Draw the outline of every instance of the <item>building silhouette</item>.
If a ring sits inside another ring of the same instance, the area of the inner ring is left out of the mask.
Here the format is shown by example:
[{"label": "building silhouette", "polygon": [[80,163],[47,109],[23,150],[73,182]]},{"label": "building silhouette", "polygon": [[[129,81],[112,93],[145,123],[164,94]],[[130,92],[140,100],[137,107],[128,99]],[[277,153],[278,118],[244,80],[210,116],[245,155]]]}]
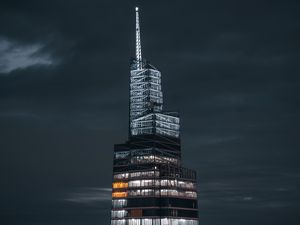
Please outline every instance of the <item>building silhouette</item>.
[{"label": "building silhouette", "polygon": [[114,148],[112,194],[111,225],[198,225],[198,212],[197,195],[196,172],[182,166],[181,159],[180,126],[180,120],[177,112],[170,112],[163,110],[163,96],[161,84],[161,72],[142,58],[139,16],[139,9],[136,7],[136,57],[131,61],[130,82],[129,127],[129,137],[127,142],[123,144],[116,144]]}]

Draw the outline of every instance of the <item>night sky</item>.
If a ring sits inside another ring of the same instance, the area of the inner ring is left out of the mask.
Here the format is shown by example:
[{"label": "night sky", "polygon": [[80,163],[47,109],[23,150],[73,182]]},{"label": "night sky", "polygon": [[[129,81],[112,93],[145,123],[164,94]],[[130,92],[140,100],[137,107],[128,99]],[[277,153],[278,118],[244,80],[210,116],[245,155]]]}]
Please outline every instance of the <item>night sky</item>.
[{"label": "night sky", "polygon": [[43,1],[1,0],[0,9],[0,225],[109,225],[113,144],[126,141],[128,133],[129,58],[135,54],[135,5],[140,7],[141,21],[142,55],[162,72],[164,99],[164,110],[179,110],[181,119],[182,152],[184,165],[198,171],[200,225],[300,225],[300,219],[300,134],[300,71],[299,67],[300,51],[300,1],[243,1],[239,0],[175,1],[147,1],[55,0]]}]

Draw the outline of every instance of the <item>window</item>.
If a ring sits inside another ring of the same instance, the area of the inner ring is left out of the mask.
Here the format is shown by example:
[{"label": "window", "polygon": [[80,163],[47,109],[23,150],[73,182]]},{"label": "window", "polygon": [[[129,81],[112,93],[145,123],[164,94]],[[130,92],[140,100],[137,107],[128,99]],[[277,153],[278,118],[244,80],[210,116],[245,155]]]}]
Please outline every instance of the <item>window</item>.
[{"label": "window", "polygon": [[138,190],[133,190],[129,191],[129,196],[153,196],[154,194],[154,190],[152,189],[136,189]]},{"label": "window", "polygon": [[178,210],[176,209],[170,209],[169,214],[170,216],[177,217],[178,215]]},{"label": "window", "polygon": [[125,219],[120,219],[122,220],[113,220],[111,221],[111,225],[125,225]]},{"label": "window", "polygon": [[178,196],[178,191],[173,189],[174,190],[170,189],[161,189],[161,195],[164,196]]},{"label": "window", "polygon": [[154,190],[150,189],[142,189],[141,192],[142,195],[145,196],[153,195],[154,194]]},{"label": "window", "polygon": [[127,216],[127,211],[125,210],[112,210],[111,213],[111,217],[114,218],[123,218]]},{"label": "window", "polygon": [[126,182],[114,182],[113,185],[114,190],[115,189],[120,188],[128,188],[128,183]]},{"label": "window", "polygon": [[114,176],[114,179],[128,179],[128,173],[123,173],[119,174],[115,174]]},{"label": "window", "polygon": [[169,220],[171,219],[164,218],[162,219],[161,220],[161,225],[170,225]]},{"label": "window", "polygon": [[152,225],[152,219],[142,219],[142,225]]},{"label": "window", "polygon": [[161,224],[159,225],[198,225],[198,220],[194,220],[180,219],[176,219],[164,218],[162,219],[161,220]]},{"label": "window", "polygon": [[125,199],[115,199],[117,200],[112,200],[112,204],[113,208],[121,208],[127,206],[127,200]]},{"label": "window", "polygon": [[141,176],[141,172],[133,172],[135,173],[130,173],[130,177],[132,178],[136,177],[140,177]]},{"label": "window", "polygon": [[127,197],[127,192],[113,192],[112,195],[113,198],[122,198]]},{"label": "window", "polygon": [[141,185],[141,181],[139,180],[135,180],[133,181],[129,181],[129,187],[140,187]]},{"label": "window", "polygon": [[159,180],[132,180],[134,181],[129,181],[128,186],[131,187],[147,187],[156,186],[160,186]]},{"label": "window", "polygon": [[140,219],[128,219],[128,225],[142,225],[140,223]]},{"label": "window", "polygon": [[197,198],[197,193],[195,192],[189,191],[185,191],[184,194],[185,197]]},{"label": "window", "polygon": [[137,177],[158,177],[159,175],[159,171],[145,171],[143,172],[136,172],[130,173],[130,177],[132,178]]},{"label": "window", "polygon": [[152,223],[153,221],[153,224],[151,225],[161,225],[160,220],[161,219],[153,219]]},{"label": "window", "polygon": [[153,186],[154,184],[154,180],[141,180],[141,186]]},{"label": "window", "polygon": [[175,187],[176,185],[176,184],[175,180],[161,180],[161,186]]},{"label": "window", "polygon": [[192,182],[178,181],[178,187],[188,189],[195,189],[196,187],[197,186],[193,183]]},{"label": "window", "polygon": [[129,154],[129,151],[124,151],[126,152],[116,152],[115,154],[115,158],[118,159],[126,158]]},{"label": "window", "polygon": [[161,189],[161,195],[164,196],[177,196],[186,197],[193,198],[197,198],[197,196],[196,192],[190,191],[179,191],[172,189]]}]

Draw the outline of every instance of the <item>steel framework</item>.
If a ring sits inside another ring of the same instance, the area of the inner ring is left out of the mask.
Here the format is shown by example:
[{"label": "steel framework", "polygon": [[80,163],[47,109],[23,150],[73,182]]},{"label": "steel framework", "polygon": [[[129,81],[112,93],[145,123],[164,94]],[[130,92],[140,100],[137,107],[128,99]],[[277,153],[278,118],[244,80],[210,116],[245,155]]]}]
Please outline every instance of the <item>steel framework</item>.
[{"label": "steel framework", "polygon": [[198,213],[196,172],[182,166],[181,157],[180,124],[179,116],[177,112],[169,112],[163,110],[163,96],[161,82],[161,72],[142,58],[141,47],[139,9],[136,7],[136,57],[131,61],[130,82],[129,129],[129,140],[122,144],[117,144],[114,146],[113,169],[112,196],[111,225],[198,225]]}]

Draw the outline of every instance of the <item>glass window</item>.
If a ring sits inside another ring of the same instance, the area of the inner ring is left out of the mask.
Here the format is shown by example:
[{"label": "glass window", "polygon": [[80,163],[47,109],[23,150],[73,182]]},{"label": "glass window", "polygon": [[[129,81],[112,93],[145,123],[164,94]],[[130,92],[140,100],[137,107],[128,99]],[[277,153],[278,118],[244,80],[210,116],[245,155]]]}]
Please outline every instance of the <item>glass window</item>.
[{"label": "glass window", "polygon": [[140,222],[141,219],[128,219],[128,225],[141,225]]},{"label": "glass window", "polygon": [[118,159],[126,158],[129,154],[129,151],[124,151],[126,152],[116,152],[115,154],[115,158]]},{"label": "glass window", "polygon": [[174,219],[166,218],[162,218],[159,224],[159,219],[153,219],[153,225],[198,225],[198,220],[194,220],[180,219]]},{"label": "glass window", "polygon": [[114,175],[114,179],[128,179],[128,175],[130,174],[127,173],[119,173],[121,174],[116,174]]},{"label": "glass window", "polygon": [[127,216],[127,211],[125,210],[112,210],[111,213],[111,217],[114,218],[123,218]]},{"label": "glass window", "polygon": [[161,225],[160,220],[161,219],[153,219],[152,221],[153,225]]},{"label": "glass window", "polygon": [[112,192],[112,197],[115,198],[122,198],[127,197],[127,192]]},{"label": "glass window", "polygon": [[111,220],[111,225],[125,225],[125,219],[120,219],[122,220]]},{"label": "glass window", "polygon": [[125,199],[114,199],[116,200],[112,200],[112,204],[113,208],[121,208],[127,206],[127,200]]},{"label": "glass window", "polygon": [[129,187],[142,187],[153,186],[154,184],[154,180],[135,180],[133,181],[129,181]]},{"label": "glass window", "polygon": [[128,187],[128,183],[126,182],[115,182],[114,181],[113,186],[114,189],[121,188],[127,188]]},{"label": "glass window", "polygon": [[154,181],[152,180],[142,180],[141,182],[141,186],[152,186],[154,183]]},{"label": "glass window", "polygon": [[191,189],[195,189],[196,187],[194,183],[193,182],[179,181],[178,182],[178,187],[182,188]]},{"label": "glass window", "polygon": [[140,187],[141,185],[141,181],[139,180],[135,180],[133,181],[129,181],[129,187]]},{"label": "glass window", "polygon": [[152,225],[152,219],[142,219],[142,225]]},{"label": "glass window", "polygon": [[175,187],[176,185],[176,181],[174,180],[161,180],[161,186]]},{"label": "glass window", "polygon": [[129,192],[129,196],[153,196],[154,194],[154,190],[152,189],[139,189],[135,190],[130,190]]},{"label": "glass window", "polygon": [[144,171],[142,172],[136,172],[130,173],[130,177],[132,178],[137,177],[158,177],[159,175],[159,171]]},{"label": "glass window", "polygon": [[140,177],[141,176],[141,172],[133,172],[135,173],[130,173],[130,177],[132,178],[136,177]]},{"label": "glass window", "polygon": [[186,191],[184,194],[185,197],[197,198],[197,193],[195,192],[190,191]]},{"label": "glass window", "polygon": [[161,225],[170,225],[169,220],[167,218],[163,218],[162,220],[161,218]]}]

